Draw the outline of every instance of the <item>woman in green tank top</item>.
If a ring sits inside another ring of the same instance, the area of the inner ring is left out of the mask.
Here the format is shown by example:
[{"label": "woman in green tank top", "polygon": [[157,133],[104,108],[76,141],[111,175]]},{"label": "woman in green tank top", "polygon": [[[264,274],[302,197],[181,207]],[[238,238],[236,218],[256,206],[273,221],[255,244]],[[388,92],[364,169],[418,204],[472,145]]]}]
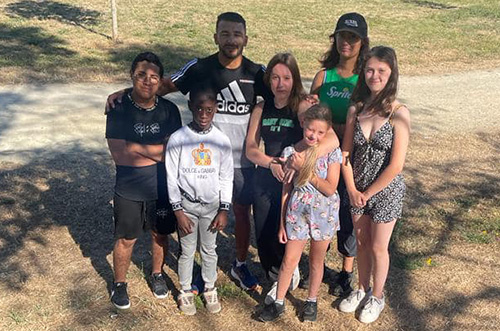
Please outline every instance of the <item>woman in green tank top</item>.
[{"label": "woman in green tank top", "polygon": [[[321,60],[322,69],[316,75],[311,86],[311,94],[318,95],[320,103],[329,107],[332,113],[333,127],[339,139],[343,137],[347,113],[352,93],[357,83],[363,60],[365,55],[369,50],[369,41],[367,33],[368,28],[364,17],[357,13],[348,13],[341,16],[338,21],[334,32],[330,37],[332,43],[330,48],[323,56]],[[337,249],[343,256],[343,269],[332,286],[332,293],[337,296],[346,296],[352,291],[353,270],[354,258],[356,254],[356,240],[349,205],[349,198],[341,175],[337,188],[341,201],[339,215],[340,229],[337,233]]]},{"label": "woman in green tank top", "polygon": [[321,60],[322,69],[315,76],[311,88],[311,94],[318,95],[320,103],[329,107],[332,113],[333,125],[335,132],[340,139],[343,135],[344,127],[348,108],[353,89],[356,85],[358,79],[358,75],[364,55],[369,49],[369,40],[367,34],[367,25],[363,16],[357,13],[349,13],[341,16],[338,21],[334,32],[330,37],[332,44],[330,48],[323,56]]}]

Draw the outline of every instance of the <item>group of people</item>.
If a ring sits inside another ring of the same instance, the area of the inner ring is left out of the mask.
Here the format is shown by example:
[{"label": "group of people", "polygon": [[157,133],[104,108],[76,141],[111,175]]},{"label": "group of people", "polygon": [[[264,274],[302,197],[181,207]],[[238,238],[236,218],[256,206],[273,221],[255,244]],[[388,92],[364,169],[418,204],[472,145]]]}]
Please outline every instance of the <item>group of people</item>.
[{"label": "group of people", "polygon": [[[195,296],[201,294],[208,312],[216,313],[221,310],[216,288],[217,270],[216,235],[228,223],[228,211],[232,208],[235,218],[236,257],[231,266],[231,275],[244,290],[254,290],[260,283],[246,266],[251,231],[250,214],[252,205],[256,242],[261,266],[272,285],[264,300],[265,305],[258,317],[263,322],[277,320],[285,311],[284,296],[299,285],[298,264],[306,244],[310,239],[309,278],[302,281],[309,291],[301,316],[306,321],[317,320],[317,297],[323,277],[325,256],[336,233],[337,249],[343,256],[343,267],[333,286],[334,294],[343,297],[338,308],[345,313],[360,310],[359,321],[369,324],[378,318],[385,304],[383,291],[389,268],[388,246],[395,222],[401,215],[405,187],[401,173],[409,140],[410,122],[408,109],[397,101],[398,67],[394,49],[382,46],[369,48],[368,28],[364,17],[356,12],[341,15],[331,36],[331,46],[321,59],[322,69],[315,75],[309,95],[304,90],[297,62],[291,53],[277,53],[264,68],[241,54],[248,41],[245,19],[237,13],[227,12],[218,16],[214,38],[219,52],[205,58],[192,60],[170,77],[164,77],[162,64],[154,53],[140,53],[134,60],[130,71],[133,87],[113,94],[108,98],[106,137],[116,168],[114,204],[115,242],[113,253],[114,277],[111,301],[118,309],[130,308],[126,275],[135,241],[143,231],[152,230],[152,260],[151,289],[156,298],[166,298],[169,292],[162,269],[168,246],[168,235],[177,231],[180,245],[178,268],[180,291],[177,300],[180,310],[189,316],[196,313]],[[189,94],[188,106],[193,120],[182,128],[178,107],[159,96],[175,91]],[[197,245],[201,255],[201,282],[193,282],[193,263]],[[353,268],[355,255],[358,263],[358,290],[353,290]]]}]

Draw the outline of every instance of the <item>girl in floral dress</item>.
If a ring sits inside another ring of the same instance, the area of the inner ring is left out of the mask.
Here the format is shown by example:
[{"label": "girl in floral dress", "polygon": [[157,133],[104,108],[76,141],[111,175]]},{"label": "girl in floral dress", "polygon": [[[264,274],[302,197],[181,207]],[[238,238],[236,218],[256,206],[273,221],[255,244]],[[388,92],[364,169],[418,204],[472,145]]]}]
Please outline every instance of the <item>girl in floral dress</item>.
[{"label": "girl in floral dress", "polygon": [[297,265],[307,241],[311,239],[309,260],[310,270],[310,283],[308,296],[302,314],[303,320],[316,321],[317,311],[316,297],[323,277],[324,261],[328,245],[339,227],[338,215],[339,207],[339,197],[336,190],[340,172],[340,167],[342,156],[339,148],[323,155],[318,155],[317,145],[331,128],[331,114],[329,109],[323,106],[315,105],[307,110],[300,119],[303,126],[303,138],[294,146],[286,147],[283,153],[285,157],[295,153],[303,153],[305,161],[300,171],[291,183],[283,185],[281,221],[278,237],[281,243],[286,244],[285,253],[279,272],[276,299],[272,304],[266,306],[258,318],[265,322],[275,320],[284,312],[284,298],[290,283],[293,272]]}]

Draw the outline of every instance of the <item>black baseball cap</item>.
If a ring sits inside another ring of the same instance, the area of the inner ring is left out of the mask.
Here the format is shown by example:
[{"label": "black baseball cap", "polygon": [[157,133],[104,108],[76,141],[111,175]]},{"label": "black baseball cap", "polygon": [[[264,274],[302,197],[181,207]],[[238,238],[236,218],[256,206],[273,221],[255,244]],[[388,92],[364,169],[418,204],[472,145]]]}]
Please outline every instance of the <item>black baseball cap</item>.
[{"label": "black baseball cap", "polygon": [[353,12],[351,13],[347,13],[343,15],[338,19],[337,24],[335,30],[333,34],[343,31],[348,31],[353,33],[357,35],[361,38],[367,38],[368,34],[368,29],[367,24],[365,19],[362,15],[358,13]]}]

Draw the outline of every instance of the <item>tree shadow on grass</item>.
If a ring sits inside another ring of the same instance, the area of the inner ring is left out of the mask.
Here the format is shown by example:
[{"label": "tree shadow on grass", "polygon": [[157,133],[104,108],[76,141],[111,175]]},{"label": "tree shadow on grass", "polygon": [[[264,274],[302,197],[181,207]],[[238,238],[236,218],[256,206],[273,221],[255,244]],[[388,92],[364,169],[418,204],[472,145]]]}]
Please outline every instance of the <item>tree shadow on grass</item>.
[{"label": "tree shadow on grass", "polygon": [[458,8],[457,6],[440,3],[435,1],[419,0],[403,0],[403,2],[421,7],[424,7],[432,9],[443,10],[455,9]]},{"label": "tree shadow on grass", "polygon": [[[429,321],[431,316],[438,316],[446,321],[446,326],[457,324],[455,319],[458,315],[468,313],[470,307],[480,300],[489,300],[493,302],[500,299],[500,287],[489,284],[472,296],[467,297],[460,293],[453,293],[443,302],[436,302],[430,307],[418,307],[412,298],[410,287],[414,280],[412,270],[424,265],[423,260],[433,255],[446,255],[448,247],[456,240],[457,234],[470,225],[467,221],[467,214],[479,204],[490,203],[494,205],[500,204],[500,174],[493,172],[489,164],[500,164],[500,156],[482,156],[475,159],[468,159],[465,155],[436,165],[431,158],[427,160],[432,166],[419,165],[405,167],[405,176],[409,179],[405,207],[405,218],[397,222],[390,248],[393,261],[387,284],[391,305],[398,308],[392,310],[398,316],[398,326],[403,329],[430,329]],[[423,240],[428,243],[425,247],[411,250],[405,249],[399,243],[404,240],[416,242]],[[443,225],[438,232],[430,234],[421,230],[427,228],[425,222],[436,221],[437,217]],[[483,320],[470,320],[471,327],[480,329],[490,322]],[[487,143],[491,143],[491,137],[480,135],[475,136],[470,139],[478,138]],[[411,148],[427,148],[427,142],[419,142]],[[429,211],[433,213],[427,220],[419,213]],[[466,170],[469,172],[466,180],[457,176]],[[468,262],[459,257],[451,257],[461,264]],[[444,285],[444,291],[453,291]],[[434,179],[430,187],[428,181]],[[495,149],[497,145],[489,144]],[[412,219],[412,223],[408,223],[408,219]],[[408,319],[409,314],[412,318]]]},{"label": "tree shadow on grass", "polygon": [[[43,246],[49,245],[42,232],[54,226],[66,226],[84,256],[90,258],[92,264],[100,276],[108,283],[112,280],[111,268],[105,257],[112,250],[112,226],[109,202],[113,185],[109,156],[102,152],[93,154],[85,151],[76,144],[73,148],[63,153],[51,155],[50,151],[35,151],[40,157],[22,167],[1,171],[0,186],[10,188],[5,194],[11,203],[1,206],[10,217],[2,221],[0,236],[6,243],[0,254],[0,273],[8,275],[0,280],[13,289],[21,289],[24,281],[28,280],[30,274],[19,268],[13,257],[23,249],[27,240],[33,240]],[[43,264],[35,255],[32,262]]]},{"label": "tree shadow on grass", "polygon": [[63,47],[66,43],[63,39],[46,33],[43,29],[36,27],[12,27],[6,24],[0,23],[0,41],[3,45],[0,49],[0,63],[3,66],[15,65],[19,61],[23,61],[26,66],[34,66],[42,56],[55,56],[70,57],[76,53]]},{"label": "tree shadow on grass", "polygon": [[[71,147],[64,150],[53,151],[43,150],[30,151],[31,155],[39,156],[23,166],[0,162],[0,187],[9,188],[0,194],[0,236],[1,240],[0,253],[0,282],[13,291],[22,291],[27,283],[34,275],[54,274],[54,270],[47,269],[47,255],[30,254],[30,242],[36,242],[37,250],[50,254],[51,250],[57,249],[53,237],[47,238],[47,231],[56,228],[66,228],[84,259],[88,258],[94,270],[106,284],[109,291],[113,276],[112,266],[108,261],[113,248],[113,229],[111,200],[113,195],[114,172],[111,158],[106,150],[90,150],[75,142]],[[110,304],[102,306],[96,298],[95,284],[93,280],[83,281],[89,274],[87,269],[82,269],[80,273],[71,276],[78,285],[78,291],[68,287],[66,296],[61,298],[65,307],[73,311],[75,325],[95,326],[98,320],[105,320],[116,313]],[[149,234],[144,234],[136,243],[132,260],[141,274],[148,275],[151,267],[150,242]],[[129,314],[118,314],[116,325],[122,327],[144,322],[144,317],[133,311]],[[193,323],[201,327],[219,328],[218,322],[206,313],[202,311]],[[176,266],[175,255],[178,245],[174,242],[167,257],[167,266],[175,270]],[[231,251],[235,242],[229,237],[223,241],[224,250]],[[60,249],[69,249],[66,239],[62,239]],[[252,303],[247,300],[238,304],[248,306],[249,310],[253,309]],[[74,262],[76,266],[84,262],[78,257]],[[103,288],[101,295],[108,296]],[[26,262],[31,266],[26,270]],[[19,256],[23,256],[30,261],[24,260]],[[170,279],[168,285],[173,286]],[[226,264],[230,261],[220,262]]]},{"label": "tree shadow on grass", "polygon": [[209,55],[206,51],[197,50],[169,45],[154,43],[156,44],[141,44],[134,43],[130,44],[124,44],[118,45],[109,52],[110,61],[118,65],[125,70],[129,70],[131,64],[136,55],[142,52],[150,51],[158,55],[160,58],[164,67],[165,74],[175,72],[179,70],[189,61],[196,57],[200,58]]},{"label": "tree shadow on grass", "polygon": [[67,42],[63,39],[47,33],[43,29],[36,27],[15,27],[0,23],[0,56],[0,67],[11,67],[24,68],[19,71],[19,75],[7,83],[24,82],[36,82],[40,80],[39,76],[48,75],[55,78],[60,72],[64,71],[64,66],[78,54],[66,47]]},{"label": "tree shadow on grass", "polygon": [[[15,256],[23,249],[27,241],[34,241],[45,248],[49,243],[42,232],[54,226],[66,227],[84,257],[89,258],[94,269],[106,283],[109,291],[113,278],[112,267],[106,258],[113,250],[113,229],[111,200],[113,195],[114,173],[111,159],[106,151],[90,151],[75,143],[73,147],[59,153],[51,151],[30,151],[40,157],[21,167],[2,171],[0,177],[0,186],[10,189],[1,195],[0,206],[4,215],[11,215],[1,221],[0,236],[5,244],[0,252],[0,274],[5,275],[0,281],[6,283],[10,289],[20,290],[31,275],[16,261]],[[145,234],[138,241],[132,260],[140,270],[150,261],[147,245],[148,239]],[[30,263],[44,265],[37,256],[32,256]],[[42,274],[44,268],[37,268]]]},{"label": "tree shadow on grass", "polygon": [[184,64],[195,57],[203,57],[209,54],[203,51],[163,44],[142,44],[134,43],[130,44],[124,43],[113,45],[109,44],[104,55],[107,64],[98,64],[99,58],[84,56],[68,48],[68,43],[64,38],[53,35],[38,27],[18,27],[0,22],[0,66],[14,70],[18,75],[3,79],[11,79],[5,83],[33,83],[50,81],[51,83],[66,82],[75,82],[75,73],[81,74],[77,79],[95,79],[95,76],[104,76],[127,77],[126,73],[130,70],[130,65],[137,54],[146,51],[151,51],[157,54],[161,59],[165,69],[165,74],[172,73],[181,69]]},{"label": "tree shadow on grass", "polygon": [[99,11],[87,9],[80,7],[55,1],[46,0],[42,1],[24,0],[25,1],[14,2],[7,5],[5,10],[8,15],[22,17],[27,19],[50,20],[55,20],[60,22],[77,26],[89,32],[111,39],[111,37],[95,30],[90,26],[96,26],[99,22],[102,14]]}]

